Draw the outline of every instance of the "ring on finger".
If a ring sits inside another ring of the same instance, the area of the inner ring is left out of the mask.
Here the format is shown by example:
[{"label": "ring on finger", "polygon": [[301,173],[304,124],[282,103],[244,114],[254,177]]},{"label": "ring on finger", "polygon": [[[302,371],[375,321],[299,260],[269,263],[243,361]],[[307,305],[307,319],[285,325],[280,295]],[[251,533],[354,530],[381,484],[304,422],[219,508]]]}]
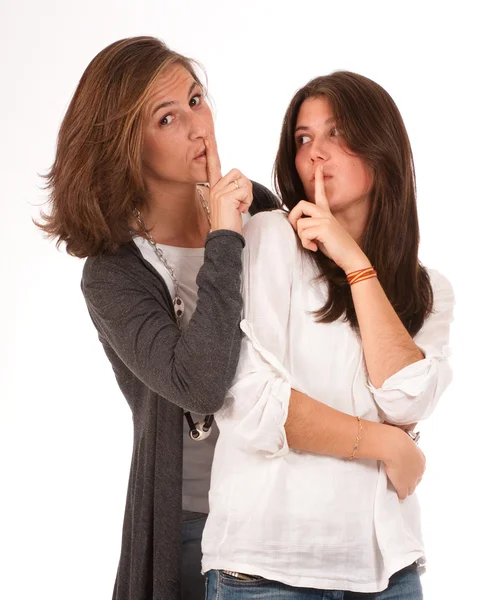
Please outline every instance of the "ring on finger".
[{"label": "ring on finger", "polygon": [[237,179],[232,181],[234,182],[232,183],[234,183],[236,189],[240,189],[238,188],[240,187]]}]

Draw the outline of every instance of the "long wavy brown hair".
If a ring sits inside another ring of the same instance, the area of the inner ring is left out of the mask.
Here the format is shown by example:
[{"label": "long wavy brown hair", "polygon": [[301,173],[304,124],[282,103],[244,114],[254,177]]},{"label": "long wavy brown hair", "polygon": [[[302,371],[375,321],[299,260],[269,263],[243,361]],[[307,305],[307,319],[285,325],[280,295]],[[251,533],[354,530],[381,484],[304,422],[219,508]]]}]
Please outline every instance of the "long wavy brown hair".
[{"label": "long wavy brown hair", "polygon": [[106,253],[114,253],[119,247],[132,239],[133,208],[137,202],[140,207],[146,200],[146,189],[143,181],[141,155],[143,136],[144,107],[152,85],[163,70],[174,64],[182,64],[203,88],[200,79],[197,75],[195,62],[171,50],[161,41],[152,37],[134,37],[117,41],[102,50],[90,63],[83,74],[68,108],[59,131],[54,163],[46,176],[49,193],[50,213],[43,213],[37,225],[60,245],[64,241],[68,253],[81,258]]},{"label": "long wavy brown hair", "polygon": [[[411,335],[415,335],[432,309],[433,295],[428,273],[418,260],[419,230],[417,211],[414,163],[410,143],[400,112],[391,97],[380,85],[361,75],[342,70],[311,80],[295,94],[285,114],[274,169],[275,186],[286,206],[291,209],[306,195],[295,165],[296,150],[295,127],[300,107],[307,98],[326,97],[331,104],[337,126],[350,152],[360,157],[373,171],[374,183],[370,195],[370,210],[363,237],[362,248],[376,270],[382,287],[405,327]],[[315,253],[305,250],[315,262],[323,280],[327,281],[329,293],[327,302],[315,315],[318,322],[330,323],[344,316],[354,329],[358,328],[356,313],[345,274],[333,261],[320,252]]]}]

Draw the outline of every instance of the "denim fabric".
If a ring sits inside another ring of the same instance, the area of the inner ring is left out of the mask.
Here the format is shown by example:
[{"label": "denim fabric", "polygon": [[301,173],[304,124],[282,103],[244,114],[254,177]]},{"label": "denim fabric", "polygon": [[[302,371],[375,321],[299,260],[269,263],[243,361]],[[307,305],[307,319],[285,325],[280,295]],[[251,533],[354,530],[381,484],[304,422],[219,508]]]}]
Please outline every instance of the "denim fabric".
[{"label": "denim fabric", "polygon": [[201,562],[202,558],[201,545],[202,534],[207,518],[207,514],[185,511],[183,511],[182,534],[182,572],[181,574],[182,600],[204,600],[205,596],[205,580],[204,576],[201,572]]},{"label": "denim fabric", "polygon": [[390,579],[389,585],[387,589],[381,592],[367,594],[348,592],[343,595],[344,600],[423,600],[423,595],[420,577],[418,573],[416,564],[412,564],[393,575]]},{"label": "denim fabric", "polygon": [[372,593],[359,593],[334,590],[319,590],[311,588],[297,588],[261,578],[250,581],[241,580],[226,574],[221,571],[209,571],[207,575],[207,587],[206,600],[419,600],[423,598],[420,578],[417,572],[417,568],[414,564],[394,574],[390,579],[388,588],[382,592]]}]

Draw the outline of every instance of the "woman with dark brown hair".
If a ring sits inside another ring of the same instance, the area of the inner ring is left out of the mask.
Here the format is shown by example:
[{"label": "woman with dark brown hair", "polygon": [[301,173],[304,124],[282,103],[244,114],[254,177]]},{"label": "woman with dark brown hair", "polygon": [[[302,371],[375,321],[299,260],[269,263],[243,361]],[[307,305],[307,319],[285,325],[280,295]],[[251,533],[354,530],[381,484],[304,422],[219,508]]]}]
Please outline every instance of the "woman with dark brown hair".
[{"label": "woman with dark brown hair", "polygon": [[419,237],[412,152],[401,116],[389,94],[373,81],[354,73],[338,72],[312,80],[295,94],[285,116],[275,168],[275,182],[289,214],[280,210],[256,216],[245,228],[246,247],[243,253],[244,336],[237,374],[223,407],[215,416],[221,432],[214,456],[210,495],[211,508],[203,538],[203,569],[208,575],[208,599],[277,598],[323,600],[417,600],[423,597],[419,575],[425,564],[418,503],[414,491],[424,474],[425,458],[417,446],[413,424],[429,416],[452,377],[446,352],[454,300],[451,286],[441,274],[425,269],[418,260]]},{"label": "woman with dark brown hair", "polygon": [[276,198],[261,185],[253,183],[235,168],[222,177],[215,141],[212,114],[193,62],[150,36],[118,40],[97,54],[84,72],[60,128],[55,162],[48,176],[51,210],[40,226],[72,255],[87,259],[83,270],[82,289],[90,314],[119,385],[133,413],[134,444],[123,529],[121,554],[113,597],[117,600],[173,600],[177,598],[201,600],[204,596],[200,541],[208,510],[207,493],[216,432],[211,414],[220,408],[235,372],[240,346],[242,223],[242,214],[248,211],[254,196],[253,211],[278,206]]}]

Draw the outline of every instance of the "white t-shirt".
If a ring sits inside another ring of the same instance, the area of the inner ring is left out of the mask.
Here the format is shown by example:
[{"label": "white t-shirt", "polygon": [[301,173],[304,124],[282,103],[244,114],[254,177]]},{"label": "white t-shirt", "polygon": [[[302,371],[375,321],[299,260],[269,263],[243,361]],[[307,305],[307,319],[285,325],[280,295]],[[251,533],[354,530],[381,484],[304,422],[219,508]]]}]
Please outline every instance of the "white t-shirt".
[{"label": "white t-shirt", "polygon": [[394,374],[377,390],[368,380],[360,338],[342,318],[330,324],[316,323],[312,312],[324,306],[327,295],[327,283],[315,280],[316,266],[301,249],[291,226],[282,211],[257,214],[245,228],[246,247],[243,252],[243,283],[244,315],[241,325],[244,335],[236,377],[222,409],[215,416],[221,432],[215,452],[210,493],[210,511],[203,537],[203,571],[222,569],[253,574],[294,586],[362,592],[376,592],[385,589],[392,574],[416,561],[424,563],[419,504],[416,493],[400,502],[379,461],[351,460],[289,450],[284,427],[292,387],[341,411],[376,422],[407,424],[428,418],[452,376],[446,354],[454,300],[450,283],[438,273],[430,270],[435,302],[434,310],[414,339],[426,357]]}]

